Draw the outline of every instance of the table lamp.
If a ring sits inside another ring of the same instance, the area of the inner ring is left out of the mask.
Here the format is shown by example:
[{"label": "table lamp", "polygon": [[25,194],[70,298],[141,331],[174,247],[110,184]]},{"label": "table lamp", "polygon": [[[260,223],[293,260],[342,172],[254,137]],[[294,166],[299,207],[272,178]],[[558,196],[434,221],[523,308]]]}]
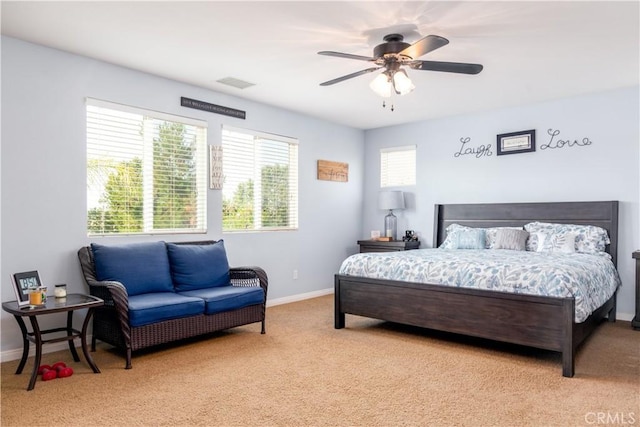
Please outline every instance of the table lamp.
[{"label": "table lamp", "polygon": [[383,191],[379,193],[378,204],[379,209],[385,210],[389,211],[384,220],[384,236],[389,237],[393,240],[397,240],[397,218],[393,213],[393,209],[404,209],[405,205],[403,191]]}]

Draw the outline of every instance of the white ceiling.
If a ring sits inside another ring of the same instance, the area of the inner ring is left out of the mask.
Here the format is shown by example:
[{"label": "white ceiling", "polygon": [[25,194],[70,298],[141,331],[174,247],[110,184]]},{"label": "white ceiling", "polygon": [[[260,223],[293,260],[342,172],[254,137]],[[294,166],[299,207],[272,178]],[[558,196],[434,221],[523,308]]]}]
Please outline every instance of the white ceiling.
[{"label": "white ceiling", "polygon": [[[607,1],[503,2],[469,1],[465,2],[347,1],[319,2],[300,1],[168,2],[42,2],[1,2],[2,34],[135,69],[358,128],[368,129],[413,121],[507,107],[640,84],[640,30],[638,1],[618,2]],[[417,88],[410,95],[394,98],[395,112],[382,107],[382,99],[370,91],[369,84],[376,74],[367,74],[325,88],[318,83],[371,67],[368,62],[316,55],[319,50],[330,50],[369,56],[385,34],[400,32],[410,44],[431,33],[449,39],[451,43],[420,58],[429,60],[480,63],[485,68],[478,76],[413,70],[408,71]],[[229,76],[256,84],[241,90],[215,82]],[[202,101],[217,103],[214,95]]]}]

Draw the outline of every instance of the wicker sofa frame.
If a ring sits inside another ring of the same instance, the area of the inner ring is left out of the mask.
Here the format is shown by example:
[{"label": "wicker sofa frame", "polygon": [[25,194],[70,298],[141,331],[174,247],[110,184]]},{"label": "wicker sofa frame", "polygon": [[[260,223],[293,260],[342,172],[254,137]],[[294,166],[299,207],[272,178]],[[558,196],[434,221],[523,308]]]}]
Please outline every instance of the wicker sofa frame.
[{"label": "wicker sofa frame", "polygon": [[[265,314],[268,279],[264,269],[255,266],[230,268],[231,285],[236,286],[261,286],[265,294],[264,303],[245,307],[235,310],[212,314],[203,314],[164,321],[137,327],[130,326],[128,308],[128,297],[126,289],[121,283],[114,281],[97,281],[93,254],[90,246],[79,249],[78,255],[85,280],[91,294],[104,300],[104,306],[94,309],[91,349],[95,351],[97,340],[105,342],[125,351],[126,359],[125,369],[131,369],[132,352],[137,350],[252,323],[261,322],[261,334],[265,334]],[[177,244],[212,244],[216,241],[198,241],[196,242],[177,242]]]}]

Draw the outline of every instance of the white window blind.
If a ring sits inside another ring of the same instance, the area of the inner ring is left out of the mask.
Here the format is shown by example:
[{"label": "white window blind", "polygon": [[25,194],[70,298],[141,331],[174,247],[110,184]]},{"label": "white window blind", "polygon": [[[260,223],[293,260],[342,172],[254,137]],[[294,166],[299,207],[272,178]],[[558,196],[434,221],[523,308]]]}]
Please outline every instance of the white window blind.
[{"label": "white window blind", "polygon": [[381,187],[408,186],[416,184],[416,145],[409,146],[386,148],[380,150]]},{"label": "white window blind", "polygon": [[298,228],[298,141],[292,138],[248,130],[226,127],[222,128],[223,166],[224,183],[223,188],[223,232],[240,231],[290,230]]},{"label": "white window blind", "polygon": [[87,116],[87,226],[89,235],[144,233],[148,234],[173,233],[206,233],[206,173],[207,163],[206,122],[88,98],[86,110]]}]

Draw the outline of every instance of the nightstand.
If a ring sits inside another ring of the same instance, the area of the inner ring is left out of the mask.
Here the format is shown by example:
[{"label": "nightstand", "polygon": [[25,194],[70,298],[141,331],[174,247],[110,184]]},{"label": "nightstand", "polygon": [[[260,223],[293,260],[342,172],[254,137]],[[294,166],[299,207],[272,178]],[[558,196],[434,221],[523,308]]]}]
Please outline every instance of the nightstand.
[{"label": "nightstand", "polygon": [[640,330],[640,250],[639,250],[632,253],[632,257],[636,260],[636,271],[635,278],[636,282],[635,291],[635,316],[631,323],[632,327],[636,330]]},{"label": "nightstand", "polygon": [[407,250],[418,249],[420,245],[420,241],[387,241],[365,240],[360,240],[357,242],[360,247],[360,253],[373,252],[382,252],[403,251]]}]

